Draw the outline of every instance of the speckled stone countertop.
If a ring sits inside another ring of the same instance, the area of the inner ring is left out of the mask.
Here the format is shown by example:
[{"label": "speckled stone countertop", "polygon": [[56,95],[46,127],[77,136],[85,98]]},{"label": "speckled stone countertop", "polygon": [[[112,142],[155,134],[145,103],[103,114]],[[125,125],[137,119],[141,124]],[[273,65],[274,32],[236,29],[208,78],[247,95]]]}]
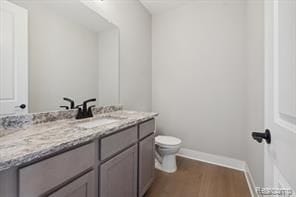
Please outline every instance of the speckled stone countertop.
[{"label": "speckled stone countertop", "polygon": [[[6,135],[0,137],[0,171],[19,166],[26,163],[40,159],[60,151],[82,144],[89,142],[95,139],[114,132],[121,129],[131,126],[143,121],[151,119],[158,115],[157,113],[140,112],[119,110],[108,113],[97,114],[92,118],[81,120],[70,119],[58,120],[45,123],[35,124],[28,126],[25,128],[19,128],[9,129],[13,131]],[[90,121],[96,119],[103,118],[105,117],[119,119],[119,121],[90,129],[86,129],[78,126],[78,124]]]}]

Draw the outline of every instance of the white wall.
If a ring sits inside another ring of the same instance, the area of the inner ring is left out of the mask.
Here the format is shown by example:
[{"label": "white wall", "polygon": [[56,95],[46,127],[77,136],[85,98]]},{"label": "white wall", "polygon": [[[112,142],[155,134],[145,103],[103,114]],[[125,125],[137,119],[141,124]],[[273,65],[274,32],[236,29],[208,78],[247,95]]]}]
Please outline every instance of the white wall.
[{"label": "white wall", "polygon": [[251,139],[251,131],[264,131],[264,9],[263,0],[259,0],[255,1],[251,0],[248,0],[247,7],[247,23],[246,27],[247,37],[247,52],[248,78],[248,101],[247,105],[248,113],[248,117],[247,132],[245,137],[246,141],[246,160],[255,182],[257,186],[263,186],[264,178],[264,144],[259,144]]},{"label": "white wall", "polygon": [[263,144],[256,143],[251,137],[251,131],[264,130],[264,37],[264,16],[263,1],[227,1],[211,2],[205,1],[197,3],[192,3],[164,13],[153,15],[152,27],[153,33],[152,105],[152,110],[160,113],[158,128],[161,133],[177,136],[183,140],[183,147],[214,154],[228,156],[246,161],[257,186],[263,185],[263,148]]},{"label": "white wall", "polygon": [[165,13],[153,16],[153,44],[152,95],[153,111],[159,112],[158,129],[162,133],[179,137],[183,140],[183,147],[204,152],[241,159],[245,159],[245,150],[243,144],[245,144],[246,108],[246,79],[245,46],[245,4],[239,1],[227,3],[222,1],[211,3],[207,1],[196,2]]},{"label": "white wall", "polygon": [[125,109],[131,109],[145,111],[151,111],[151,15],[138,0],[110,0],[106,1],[98,1],[96,2],[84,1],[88,4],[92,4],[96,6],[95,10],[119,28],[120,32],[120,102],[124,105]]},{"label": "white wall", "polygon": [[118,28],[113,28],[99,33],[99,44],[98,42],[99,49],[98,53],[99,61],[99,65],[98,80],[99,84],[98,91],[98,95],[97,97],[100,105],[104,105],[119,104],[119,86],[120,88],[119,81],[120,77],[119,76],[119,36],[120,36]]}]

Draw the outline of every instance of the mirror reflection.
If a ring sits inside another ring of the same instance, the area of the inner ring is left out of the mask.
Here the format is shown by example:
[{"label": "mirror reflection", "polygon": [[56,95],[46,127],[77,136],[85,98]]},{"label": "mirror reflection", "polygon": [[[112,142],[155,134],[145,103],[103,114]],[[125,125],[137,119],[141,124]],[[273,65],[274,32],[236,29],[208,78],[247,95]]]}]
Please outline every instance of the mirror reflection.
[{"label": "mirror reflection", "polygon": [[[82,2],[78,1],[64,2],[57,2],[22,0],[23,1],[11,0],[1,3],[1,26],[0,30],[1,36],[0,93],[0,115],[5,115],[21,113],[49,111],[72,108],[80,104],[89,99],[96,98],[94,105],[110,105],[119,103],[119,31],[117,27],[109,22]],[[70,99],[76,102],[71,104]]]}]

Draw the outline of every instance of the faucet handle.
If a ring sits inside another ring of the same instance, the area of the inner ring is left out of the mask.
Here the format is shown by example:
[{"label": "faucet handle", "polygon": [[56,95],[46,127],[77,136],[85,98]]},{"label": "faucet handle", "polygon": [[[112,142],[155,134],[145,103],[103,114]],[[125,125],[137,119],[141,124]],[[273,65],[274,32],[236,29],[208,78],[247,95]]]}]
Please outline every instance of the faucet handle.
[{"label": "faucet handle", "polygon": [[69,110],[69,106],[59,106],[61,108],[65,108],[63,109]]},{"label": "faucet handle", "polygon": [[74,100],[71,99],[66,97],[63,97],[63,100],[70,102],[70,109],[74,109],[75,104]]},{"label": "faucet handle", "polygon": [[96,98],[91,98],[93,99],[89,99],[83,102],[83,104],[86,104],[90,102],[95,102],[96,100]]},{"label": "faucet handle", "polygon": [[85,110],[86,112],[87,108],[87,104],[90,102],[95,102],[96,100],[96,98],[91,98],[93,99],[89,99],[83,102],[83,110]]}]

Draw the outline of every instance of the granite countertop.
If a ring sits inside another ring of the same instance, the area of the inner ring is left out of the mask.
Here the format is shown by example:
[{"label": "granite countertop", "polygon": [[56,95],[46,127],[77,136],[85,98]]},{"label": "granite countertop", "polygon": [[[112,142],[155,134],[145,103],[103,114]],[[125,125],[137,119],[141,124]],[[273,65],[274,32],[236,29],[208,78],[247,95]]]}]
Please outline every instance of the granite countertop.
[{"label": "granite countertop", "polygon": [[[26,163],[40,159],[60,151],[82,144],[89,142],[95,139],[112,133],[116,131],[136,124],[143,121],[148,120],[158,115],[158,113],[140,112],[120,110],[114,112],[99,114],[92,118],[81,120],[68,119],[33,125],[26,128],[13,129],[14,131],[7,135],[0,137],[0,171],[19,166]],[[90,129],[80,128],[77,124],[90,121],[94,119],[102,118],[107,117],[119,119],[119,121]]]}]

